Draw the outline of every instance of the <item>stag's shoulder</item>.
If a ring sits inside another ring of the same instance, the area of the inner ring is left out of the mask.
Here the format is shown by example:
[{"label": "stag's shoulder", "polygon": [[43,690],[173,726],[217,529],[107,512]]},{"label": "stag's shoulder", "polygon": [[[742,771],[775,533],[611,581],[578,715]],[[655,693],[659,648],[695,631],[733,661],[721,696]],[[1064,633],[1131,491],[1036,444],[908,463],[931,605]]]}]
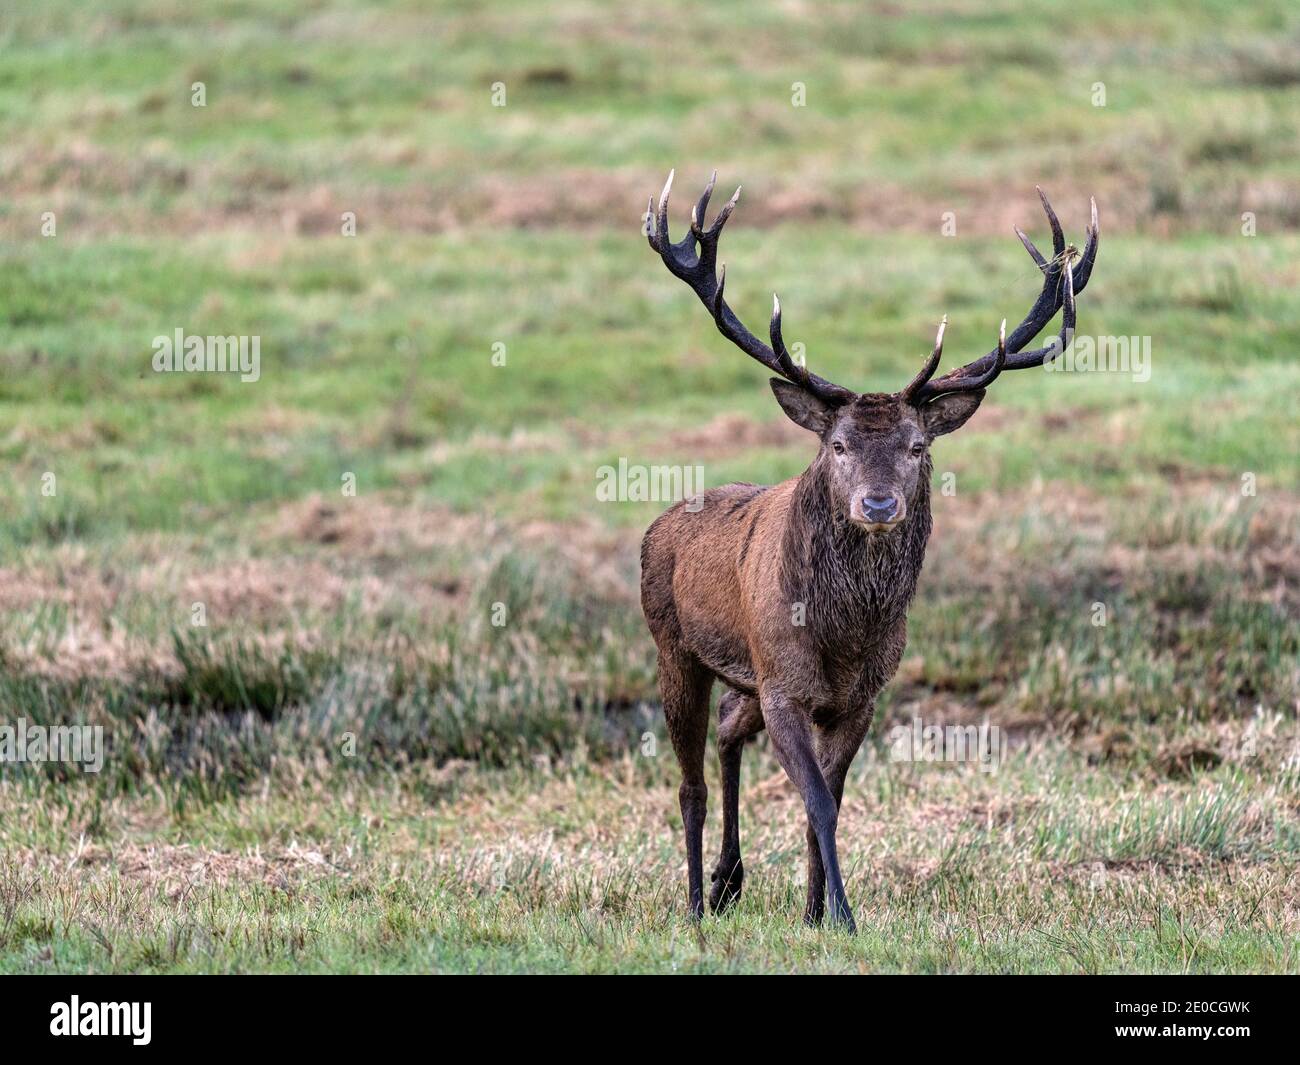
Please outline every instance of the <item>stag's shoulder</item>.
[{"label": "stag's shoulder", "polygon": [[715,526],[719,520],[734,516],[774,491],[773,487],[741,482],[735,482],[711,489],[676,503],[657,518],[648,529],[644,543],[666,534],[680,535],[692,531],[698,531]]},{"label": "stag's shoulder", "polygon": [[769,486],[740,482],[724,485],[675,504],[652,523],[643,539],[641,552],[643,569],[657,563],[671,565],[671,560],[682,553],[694,557],[706,556],[743,561],[744,548],[754,536],[755,530],[775,519],[778,525],[788,508],[794,481]]}]

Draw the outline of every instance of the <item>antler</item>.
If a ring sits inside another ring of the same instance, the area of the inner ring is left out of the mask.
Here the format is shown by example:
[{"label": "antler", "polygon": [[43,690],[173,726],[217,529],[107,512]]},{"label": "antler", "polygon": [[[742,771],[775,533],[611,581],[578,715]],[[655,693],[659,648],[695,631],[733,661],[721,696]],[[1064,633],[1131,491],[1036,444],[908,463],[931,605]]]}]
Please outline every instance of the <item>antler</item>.
[{"label": "antler", "polygon": [[[1016,234],[1045,277],[1039,297],[1024,320],[1007,337],[1004,320],[998,347],[980,358],[935,380],[930,380],[941,358],[946,315],[940,327],[934,349],[917,375],[902,393],[909,402],[919,405],[939,395],[985,388],[1003,371],[1036,367],[1060,354],[1073,336],[1075,321],[1075,295],[1083,290],[1089,280],[1095,260],[1099,241],[1099,221],[1095,199],[1090,201],[1091,217],[1084,250],[1076,266],[1069,266],[1075,248],[1067,247],[1060,223],[1045,194],[1037,188],[1052,232],[1054,255],[1048,261],[1018,227]],[[1036,337],[1062,307],[1062,324],[1058,336],[1048,345],[1027,351],[1020,350]]]},{"label": "antler", "polygon": [[854,398],[854,393],[815,374],[794,362],[785,347],[781,333],[781,306],[775,294],[769,332],[772,347],[763,343],[744,326],[724,300],[726,267],[724,262],[715,278],[717,247],[721,230],[738,202],[740,187],[721,209],[708,230],[703,226],[706,209],[716,182],[716,170],[691,213],[690,231],[680,242],[670,243],[668,227],[668,204],[675,171],[671,171],[664,186],[656,213],[653,198],[649,201],[648,212],[655,219],[647,234],[650,246],[658,253],[671,273],[687,283],[710,312],[720,332],[737,346],[770,370],[832,405],[840,405]]}]

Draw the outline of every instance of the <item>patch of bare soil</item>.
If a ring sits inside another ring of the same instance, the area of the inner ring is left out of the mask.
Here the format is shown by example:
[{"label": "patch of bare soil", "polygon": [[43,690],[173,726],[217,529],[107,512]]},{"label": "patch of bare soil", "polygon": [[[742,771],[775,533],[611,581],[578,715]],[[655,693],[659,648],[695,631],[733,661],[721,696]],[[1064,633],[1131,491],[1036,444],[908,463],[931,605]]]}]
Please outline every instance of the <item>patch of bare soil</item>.
[{"label": "patch of bare soil", "polygon": [[[379,498],[329,500],[317,494],[281,507],[268,524],[273,536],[338,552],[355,561],[410,558],[419,552],[447,549],[487,561],[495,551],[522,547],[566,565],[588,587],[606,596],[625,597],[629,587],[625,563],[635,555],[639,532],[610,528],[592,519],[561,522],[538,520],[511,527],[488,516],[459,514],[440,507],[389,502]],[[440,585],[433,589],[456,599],[468,592],[468,583],[461,581],[454,588]]]},{"label": "patch of bare soil", "polygon": [[377,496],[328,498],[316,493],[280,507],[267,524],[269,533],[275,538],[333,548],[357,558],[411,551],[455,543],[473,542],[469,537],[483,526],[481,519],[454,514],[448,510],[390,503]]},{"label": "patch of bare soil", "polygon": [[63,867],[70,875],[110,870],[124,881],[151,889],[161,888],[174,898],[199,886],[259,883],[286,891],[298,885],[317,879],[349,876],[348,871],[318,850],[300,847],[296,842],[284,849],[265,853],[259,849],[241,854],[217,851],[190,845],[144,845],[132,842],[110,846],[82,842]]},{"label": "patch of bare soil", "polygon": [[124,574],[92,557],[87,550],[77,545],[64,545],[47,554],[48,563],[36,569],[22,566],[0,567],[0,612],[20,612],[45,604],[75,607],[100,615],[107,613],[116,603],[123,589]]},{"label": "patch of bare soil", "polygon": [[550,452],[566,447],[568,442],[564,436],[554,431],[540,431],[518,428],[505,435],[476,432],[461,441],[437,441],[426,451],[425,456],[431,464],[440,465],[466,454],[508,457],[523,454],[534,454]]},{"label": "patch of bare soil", "polygon": [[811,454],[810,442],[814,441],[808,432],[784,418],[757,421],[741,414],[726,413],[716,416],[703,426],[675,433],[673,437],[674,447],[705,459],[715,459],[741,453],[754,448],[788,446],[792,448],[802,447]]},{"label": "patch of bare soil", "polygon": [[[83,141],[52,147],[35,146],[12,154],[0,173],[10,197],[72,212],[80,235],[163,233],[182,235],[218,230],[278,231],[286,235],[337,236],[343,211],[354,211],[367,229],[435,233],[481,228],[594,230],[634,224],[652,194],[657,197],[666,174],[638,169],[574,167],[517,175],[494,170],[474,175],[439,176],[436,159],[412,159],[412,169],[430,169],[405,184],[338,187],[324,180],[306,184],[283,174],[246,169],[234,174],[227,162],[181,161],[153,152],[123,157],[108,147]],[[923,190],[907,184],[865,182],[848,189],[833,189],[822,174],[793,174],[744,200],[745,226],[763,228],[783,223],[836,220],[863,233],[934,233],[945,210],[956,212],[963,234],[1008,237],[1013,223],[1034,232],[1043,223],[1030,181],[1011,188],[1003,177],[952,182],[948,187]],[[1166,224],[1145,199],[1132,196],[1126,174],[1105,174],[1087,189],[1067,174],[1053,176],[1050,191],[1064,220],[1086,219],[1088,195],[1095,195],[1104,209],[1103,225],[1113,233]],[[702,170],[697,179],[680,174],[672,223],[677,233],[707,176]],[[1269,201],[1289,205],[1300,202],[1300,185],[1275,182],[1260,191]],[[160,190],[167,204],[161,211],[131,199],[143,188]],[[112,210],[85,210],[85,202],[97,198],[115,201]],[[1197,204],[1187,203],[1178,225],[1200,216]],[[724,169],[720,181],[744,181],[745,174]],[[1082,238],[1082,222],[1070,230]],[[212,189],[234,190],[219,196]]]},{"label": "patch of bare soil", "polygon": [[175,660],[169,649],[158,646],[126,632],[119,624],[98,619],[87,620],[75,613],[53,639],[46,633],[34,634],[26,639],[13,641],[5,649],[6,663],[20,664],[27,672],[52,679],[72,681],[85,677],[98,677],[123,681],[134,675],[174,671]]},{"label": "patch of bare soil", "polygon": [[381,582],[370,576],[346,576],[317,559],[245,559],[200,572],[185,574],[180,579],[180,600],[183,607],[202,602],[211,619],[235,618],[251,623],[289,613],[336,611],[348,598],[359,597],[364,608],[374,609],[383,598],[385,590]]}]

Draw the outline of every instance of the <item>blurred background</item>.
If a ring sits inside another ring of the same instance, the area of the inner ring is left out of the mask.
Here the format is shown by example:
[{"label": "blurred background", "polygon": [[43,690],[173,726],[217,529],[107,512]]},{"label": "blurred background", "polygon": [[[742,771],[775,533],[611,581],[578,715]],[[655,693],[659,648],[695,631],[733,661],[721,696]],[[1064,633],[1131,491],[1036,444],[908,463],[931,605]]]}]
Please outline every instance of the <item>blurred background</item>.
[{"label": "blurred background", "polygon": [[[0,711],[6,718],[103,724],[112,754],[94,778],[66,766],[0,766],[1,967],[210,968],[1295,968],[1300,811],[1296,777],[1300,257],[1300,11],[1291,3],[745,3],[616,5],[138,0],[86,6],[54,0],[0,12]],[[937,444],[935,533],[912,618],[909,651],[849,786],[842,832],[852,896],[879,931],[825,950],[795,931],[803,841],[801,808],[760,741],[746,769],[744,946],[677,942],[682,877],[675,785],[636,588],[639,535],[666,503],[597,501],[604,464],[702,466],[706,485],[796,476],[815,442],[781,417],[760,368],[730,346],[640,236],[646,201],[675,166],[674,238],[711,171],[745,192],[723,239],[731,306],[758,333],[779,290],[789,340],[825,375],[861,390],[895,390],[908,380],[946,312],[950,365],[988,351],[1001,318],[1020,321],[1041,283],[1010,227],[1050,248],[1036,183],[1080,246],[1094,195],[1104,233],[1097,268],[1079,304],[1080,333],[1150,339],[1149,381],[1125,373],[1017,374],[1001,380],[967,428]],[[997,774],[888,761],[888,728],[914,721],[998,723],[1015,755]],[[153,372],[155,336],[259,336],[261,376]]]}]

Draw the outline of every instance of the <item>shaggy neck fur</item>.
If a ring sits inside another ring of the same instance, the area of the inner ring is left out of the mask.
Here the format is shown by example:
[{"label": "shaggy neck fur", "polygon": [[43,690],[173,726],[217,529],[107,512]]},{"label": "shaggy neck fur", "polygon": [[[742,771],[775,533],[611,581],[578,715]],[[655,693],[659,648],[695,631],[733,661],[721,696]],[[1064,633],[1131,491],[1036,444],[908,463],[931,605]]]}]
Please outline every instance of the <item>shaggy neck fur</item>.
[{"label": "shaggy neck fur", "polygon": [[904,618],[916,588],[931,527],[930,492],[931,463],[927,455],[914,499],[908,502],[908,515],[899,527],[881,534],[869,534],[835,514],[826,477],[818,461],[803,474],[796,489],[784,540],[782,585],[789,602],[806,604],[806,623],[817,635],[832,641],[832,646],[853,647]]}]

